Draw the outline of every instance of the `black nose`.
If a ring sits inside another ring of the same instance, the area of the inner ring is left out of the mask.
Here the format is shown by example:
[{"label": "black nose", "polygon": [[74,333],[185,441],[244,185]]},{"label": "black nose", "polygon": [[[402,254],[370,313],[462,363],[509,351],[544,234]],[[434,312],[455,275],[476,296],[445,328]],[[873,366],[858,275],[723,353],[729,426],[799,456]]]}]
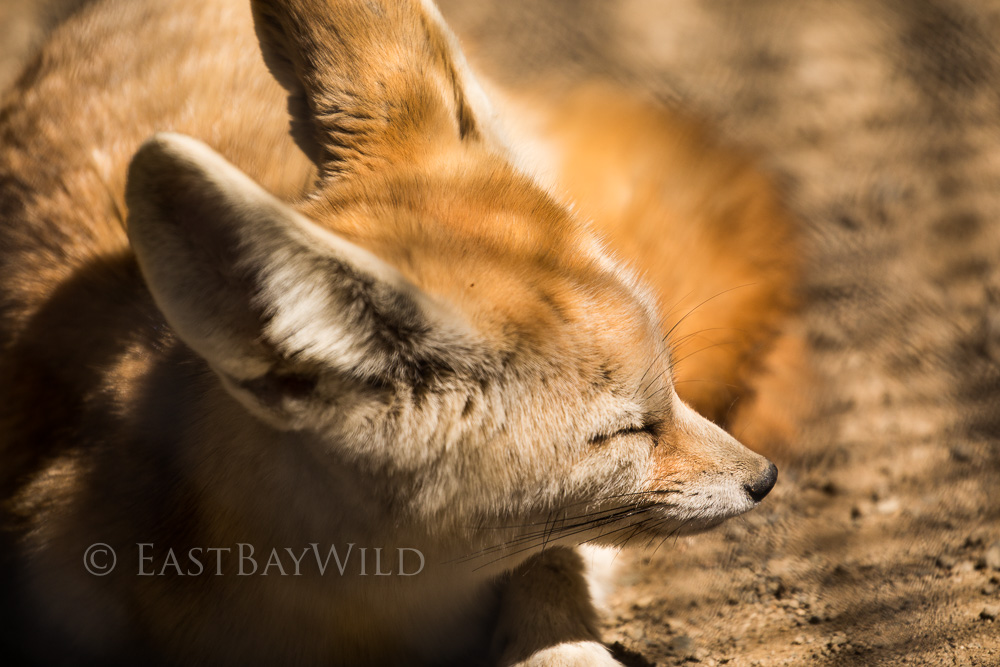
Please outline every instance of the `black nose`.
[{"label": "black nose", "polygon": [[760,502],[769,493],[776,483],[778,471],[776,467],[773,463],[769,463],[768,468],[754,481],[745,485],[745,488],[750,497],[756,502]]}]

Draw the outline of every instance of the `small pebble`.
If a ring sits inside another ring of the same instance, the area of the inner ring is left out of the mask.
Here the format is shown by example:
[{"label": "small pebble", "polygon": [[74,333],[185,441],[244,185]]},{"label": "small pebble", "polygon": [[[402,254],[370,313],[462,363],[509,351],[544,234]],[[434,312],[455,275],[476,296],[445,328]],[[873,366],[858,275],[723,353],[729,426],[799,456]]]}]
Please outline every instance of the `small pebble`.
[{"label": "small pebble", "polygon": [[876,510],[879,514],[886,515],[893,515],[899,512],[902,506],[900,500],[896,497],[890,497],[879,501],[876,505]]},{"label": "small pebble", "polygon": [[957,563],[953,569],[953,572],[960,573],[964,573],[973,572],[975,569],[975,563],[969,560],[964,560]]},{"label": "small pebble", "polygon": [[995,570],[1000,570],[1000,542],[994,542],[985,552],[983,558],[984,565],[988,568]]}]

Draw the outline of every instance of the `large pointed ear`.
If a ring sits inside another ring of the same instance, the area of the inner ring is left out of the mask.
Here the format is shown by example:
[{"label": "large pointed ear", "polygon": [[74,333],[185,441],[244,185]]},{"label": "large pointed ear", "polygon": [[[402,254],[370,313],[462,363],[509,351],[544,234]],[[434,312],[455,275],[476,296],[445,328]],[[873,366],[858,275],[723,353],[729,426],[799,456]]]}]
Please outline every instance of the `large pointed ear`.
[{"label": "large pointed ear", "polygon": [[280,83],[288,90],[294,137],[325,175],[355,171],[362,167],[376,168],[380,162],[412,158],[430,146],[438,146],[447,140],[496,142],[489,102],[469,70],[455,38],[430,0],[254,0],[251,4],[264,59]]},{"label": "large pointed ear", "polygon": [[315,225],[267,192],[207,146],[189,137],[164,133],[143,144],[130,165],[127,187],[128,234],[144,277],[156,303],[182,340],[209,363],[236,397],[282,426],[295,426],[295,408],[314,385],[324,380],[381,386],[408,379],[427,366],[455,368],[458,359],[470,359],[472,334],[452,311],[407,281],[396,269],[369,252]]}]

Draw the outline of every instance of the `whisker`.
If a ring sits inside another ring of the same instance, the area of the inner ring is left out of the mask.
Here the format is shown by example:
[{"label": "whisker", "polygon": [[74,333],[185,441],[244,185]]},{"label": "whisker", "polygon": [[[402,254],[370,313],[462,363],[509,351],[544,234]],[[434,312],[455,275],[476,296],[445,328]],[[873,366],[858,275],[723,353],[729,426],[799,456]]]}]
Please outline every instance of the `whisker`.
[{"label": "whisker", "polygon": [[[665,346],[650,363],[639,382],[630,400],[635,401],[636,396],[648,390],[649,386],[644,386],[642,383],[648,373],[664,354],[670,354],[670,346]],[[651,384],[656,378],[655,374],[648,384]],[[646,400],[645,394],[643,397]]]},{"label": "whisker", "polygon": [[[481,565],[477,569],[541,546],[543,551],[552,539],[563,539],[645,514],[657,507],[671,507],[675,504],[655,499],[656,497],[680,493],[680,489],[672,487],[676,480],[664,477],[651,480],[652,484],[659,484],[664,486],[650,490],[608,495],[594,499],[567,504],[551,512],[544,521],[530,522],[517,525],[491,526],[478,526],[482,528],[509,530],[541,526],[540,530],[531,531],[469,553],[445,562],[466,562],[515,549]],[[571,516],[559,516],[569,508],[581,505],[591,505],[621,498],[635,498],[635,502],[587,512]],[[644,517],[638,523],[632,522],[608,532],[603,532],[583,543],[613,535],[620,531],[632,529],[633,533],[624,539],[623,545],[636,535],[645,531],[650,521]]]},{"label": "whisker", "polygon": [[[612,500],[641,496],[647,496],[666,495],[680,493],[680,489],[672,488],[661,488],[657,489],[609,495],[562,505],[556,512],[580,505],[595,505]],[[490,525],[480,524],[476,528],[498,530],[530,527],[549,524],[549,520],[519,524]],[[626,506],[622,505],[617,508],[611,508],[581,515],[563,517],[563,520],[573,520],[603,512],[611,512]],[[652,483],[670,482],[672,480],[660,479],[654,479]]]},{"label": "whisker", "polygon": [[721,296],[733,291],[756,284],[757,283],[748,283],[736,286],[719,292],[707,298],[692,308],[673,325],[669,329],[661,340],[666,341],[677,327],[699,308],[711,301]]},{"label": "whisker", "polygon": [[678,359],[674,359],[673,366],[675,367],[682,362],[694,355],[712,348],[735,344],[740,341],[730,340],[722,341],[705,346],[693,351]]},{"label": "whisker", "polygon": [[[746,283],[719,292],[703,300],[690,309],[670,327],[661,339],[661,343],[666,342],[677,328],[691,315],[701,307],[713,300],[735,290],[754,285],[756,283]],[[648,390],[652,381],[644,386],[643,383],[649,371],[662,356],[670,350],[669,344],[652,361],[640,380],[637,390],[632,394],[632,401],[639,394]],[[674,361],[669,366],[674,367]],[[643,396],[646,401],[648,397]]]},{"label": "whisker", "polygon": [[519,536],[513,539],[472,553],[449,562],[469,560],[476,556],[483,555],[500,550],[506,547],[541,538],[544,539],[551,534],[573,529],[582,526],[600,525],[618,520],[631,515],[639,506],[628,505],[602,512],[608,515],[597,517],[584,521],[556,527],[554,523],[550,528],[547,524],[545,529]]},{"label": "whisker", "polygon": [[719,380],[695,378],[691,378],[673,382],[674,386],[689,383],[708,383],[715,384],[738,390],[740,387],[736,385]]},{"label": "whisker", "polygon": [[[606,533],[602,533],[598,535],[578,543],[579,546],[593,542],[600,539],[605,539],[617,533],[625,531],[631,528],[635,528],[634,524],[628,524],[630,525],[623,526]],[[640,525],[641,523],[643,520],[640,520]],[[628,537],[626,537],[627,542]]]},{"label": "whisker", "polygon": [[[559,529],[559,537],[562,538],[570,537],[608,524],[651,509],[653,507],[649,507],[638,511],[626,514],[620,517],[616,517],[612,520],[606,520],[591,522],[571,532],[563,532],[563,529]],[[538,547],[538,543],[529,545],[506,554],[481,565],[474,570],[478,570],[489,565],[534,549]],[[471,557],[464,558],[459,562],[467,562],[474,559]],[[501,549],[507,545],[498,545]],[[497,549],[495,548],[491,550],[494,554]]]},{"label": "whisker", "polygon": [[620,542],[620,545],[617,541],[612,543],[612,548],[617,547],[618,549],[616,556],[620,554],[627,544],[636,534],[640,532],[648,520],[644,519],[638,522],[635,526],[635,529]]},{"label": "whisker", "polygon": [[[743,435],[749,427],[753,425],[754,421],[750,419],[743,427],[740,432],[736,437],[736,439],[741,441]],[[740,517],[745,518],[746,517]],[[728,414],[727,417],[728,419]]]},{"label": "whisker", "polygon": [[[630,400],[634,400],[639,391],[648,373],[663,354],[669,350],[669,347],[661,351],[649,364],[637,384],[637,388],[633,394]],[[668,311],[661,317],[658,323],[658,328],[662,327],[665,319],[670,315],[692,294],[694,290],[692,289],[684,295],[670,307]],[[666,340],[666,336],[659,341],[662,343]],[[681,320],[685,319],[682,316]]]},{"label": "whisker", "polygon": [[[647,394],[657,376],[654,375],[644,386],[643,381],[647,376],[648,373],[664,354],[668,354],[679,350],[679,343],[698,335],[705,331],[728,329],[721,327],[700,330],[696,332],[689,333],[682,337],[675,343],[666,347],[657,354],[647,368],[639,382],[630,400],[634,400],[637,395],[642,394],[644,402],[648,402],[651,397],[656,395],[660,390],[651,395]],[[672,361],[669,365],[672,369],[676,362]]]},{"label": "whisker", "polygon": [[697,517],[692,517],[685,520],[663,538],[650,555],[651,556],[655,555],[656,551],[668,540],[672,537],[676,537],[679,538],[679,532],[687,525],[693,521]]},{"label": "whisker", "polygon": [[734,406],[739,402],[740,396],[738,395],[734,397],[726,411],[726,413],[723,419],[722,423],[728,424],[731,412]]},{"label": "whisker", "polygon": [[744,329],[733,327],[709,327],[688,333],[671,342],[674,349],[679,351],[681,344],[692,338],[699,336],[707,332],[714,331],[727,331],[740,333],[749,336],[749,332]]}]

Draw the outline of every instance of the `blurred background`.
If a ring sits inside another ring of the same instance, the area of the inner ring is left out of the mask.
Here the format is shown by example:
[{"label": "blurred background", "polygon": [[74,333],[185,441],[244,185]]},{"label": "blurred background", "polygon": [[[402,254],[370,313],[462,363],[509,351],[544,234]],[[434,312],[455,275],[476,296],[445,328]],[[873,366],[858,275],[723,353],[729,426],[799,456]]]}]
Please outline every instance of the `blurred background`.
[{"label": "blurred background", "polygon": [[[441,7],[477,69],[505,87],[568,85],[595,78],[612,80],[707,119],[726,140],[756,152],[804,228],[806,272],[797,327],[816,378],[811,414],[782,460],[779,484],[761,509],[709,535],[677,539],[644,551],[623,551],[617,558],[622,587],[606,602],[605,637],[629,665],[1000,665],[1000,62],[1000,2],[968,0],[491,0],[440,0]],[[44,33],[83,0],[0,0],[0,90],[7,87]]]}]

